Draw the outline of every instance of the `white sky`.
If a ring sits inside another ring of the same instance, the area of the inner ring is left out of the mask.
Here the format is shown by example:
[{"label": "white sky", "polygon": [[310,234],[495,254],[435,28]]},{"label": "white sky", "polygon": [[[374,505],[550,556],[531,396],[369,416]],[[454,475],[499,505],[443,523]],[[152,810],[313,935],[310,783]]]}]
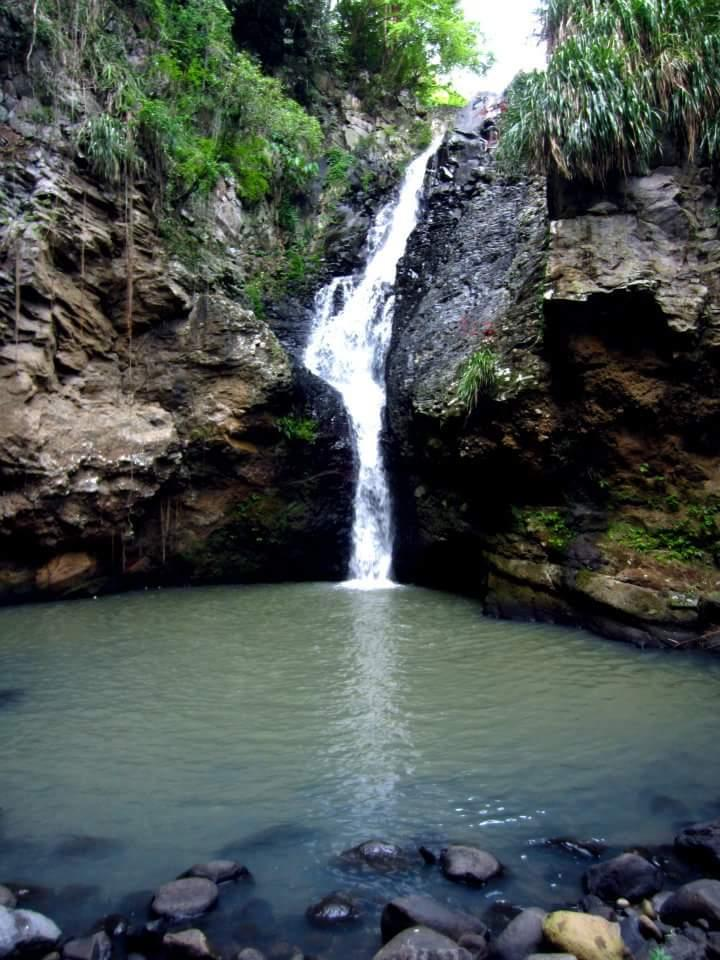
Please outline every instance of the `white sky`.
[{"label": "white sky", "polygon": [[519,70],[545,66],[544,45],[540,45],[534,35],[538,29],[538,21],[534,12],[538,6],[538,0],[461,0],[467,18],[478,22],[487,39],[489,48],[495,53],[496,63],[484,78],[458,74],[453,77],[454,84],[463,94],[470,96],[479,90],[490,90],[500,94]]}]

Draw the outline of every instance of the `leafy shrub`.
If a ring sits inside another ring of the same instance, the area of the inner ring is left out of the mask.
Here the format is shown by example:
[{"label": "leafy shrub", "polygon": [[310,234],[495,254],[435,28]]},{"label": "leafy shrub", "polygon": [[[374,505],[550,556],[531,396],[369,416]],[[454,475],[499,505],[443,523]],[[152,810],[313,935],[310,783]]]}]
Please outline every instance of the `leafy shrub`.
[{"label": "leafy shrub", "polygon": [[137,171],[141,162],[127,126],[121,120],[106,113],[102,113],[87,118],[79,130],[77,141],[80,149],[85,155],[91,168],[96,175],[110,183],[118,183],[124,172],[130,170]]}]

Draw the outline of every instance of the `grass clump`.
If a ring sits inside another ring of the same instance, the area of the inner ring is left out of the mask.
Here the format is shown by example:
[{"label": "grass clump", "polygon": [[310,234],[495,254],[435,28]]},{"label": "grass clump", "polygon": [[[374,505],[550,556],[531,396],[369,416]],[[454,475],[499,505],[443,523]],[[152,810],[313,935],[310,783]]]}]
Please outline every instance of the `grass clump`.
[{"label": "grass clump", "polygon": [[475,351],[462,365],[459,372],[459,378],[456,391],[456,401],[463,406],[468,414],[474,410],[482,399],[492,399],[497,395],[499,387],[498,362],[496,355],[492,350],[486,348]]},{"label": "grass clump", "polygon": [[626,174],[647,167],[662,156],[663,140],[669,135],[691,160],[699,152],[711,160],[720,157],[720,0],[560,0],[545,0],[542,11],[543,37],[548,42],[549,58],[546,70],[519,74],[509,89],[508,108],[503,121],[497,160],[507,168],[545,172],[554,169],[567,178],[579,176],[602,182],[614,171]]}]

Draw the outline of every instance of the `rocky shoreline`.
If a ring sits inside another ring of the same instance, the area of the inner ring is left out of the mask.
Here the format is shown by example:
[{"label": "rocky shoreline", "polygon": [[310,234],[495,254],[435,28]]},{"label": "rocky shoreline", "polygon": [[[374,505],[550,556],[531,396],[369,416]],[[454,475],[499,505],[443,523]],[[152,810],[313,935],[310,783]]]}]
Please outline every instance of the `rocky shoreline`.
[{"label": "rocky shoreline", "polygon": [[[228,918],[233,934],[222,943],[207,928],[211,911],[225,911],[230,888],[254,883],[250,869],[234,860],[216,860],[195,864],[174,880],[160,886],[144,909],[105,916],[84,933],[62,931],[52,919],[33,909],[33,890],[9,883],[0,886],[0,958],[40,960],[315,960],[338,953],[323,950],[323,936],[349,930],[379,913],[378,948],[373,960],[567,960],[716,960],[720,957],[720,819],[686,826],[678,833],[672,846],[630,849],[608,859],[606,845],[596,840],[585,842],[563,837],[544,840],[546,846],[588,862],[576,902],[546,904],[545,908],[479,900],[477,908],[459,909],[452,904],[452,884],[479,891],[490,881],[501,884],[505,868],[491,853],[469,845],[403,847],[383,840],[369,840],[340,854],[335,864],[350,876],[357,871],[386,880],[411,872],[426,877],[438,870],[448,882],[448,901],[420,892],[369,903],[346,891],[333,891],[306,908],[307,931],[314,930],[313,950],[281,940],[272,926],[272,905],[253,900],[235,917]],[[340,956],[366,957],[346,939]]]}]

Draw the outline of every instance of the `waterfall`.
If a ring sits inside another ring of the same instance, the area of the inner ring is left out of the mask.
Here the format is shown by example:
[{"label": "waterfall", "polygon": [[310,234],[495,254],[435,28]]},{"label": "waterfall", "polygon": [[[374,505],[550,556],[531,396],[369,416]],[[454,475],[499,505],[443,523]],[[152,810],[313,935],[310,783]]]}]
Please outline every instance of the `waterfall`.
[{"label": "waterfall", "polygon": [[367,588],[391,586],[392,542],[391,504],[380,444],[380,437],[385,399],[385,360],[392,330],[396,267],[405,250],[408,239],[417,222],[425,170],[428,162],[439,146],[439,138],[408,166],[398,197],[385,205],[376,216],[368,236],[366,265],[362,273],[335,278],[320,291],[316,299],[314,321],[304,360],[310,370],[338,390],[342,397],[352,425],[358,464],[358,477],[354,501],[353,540],[349,585]]}]

